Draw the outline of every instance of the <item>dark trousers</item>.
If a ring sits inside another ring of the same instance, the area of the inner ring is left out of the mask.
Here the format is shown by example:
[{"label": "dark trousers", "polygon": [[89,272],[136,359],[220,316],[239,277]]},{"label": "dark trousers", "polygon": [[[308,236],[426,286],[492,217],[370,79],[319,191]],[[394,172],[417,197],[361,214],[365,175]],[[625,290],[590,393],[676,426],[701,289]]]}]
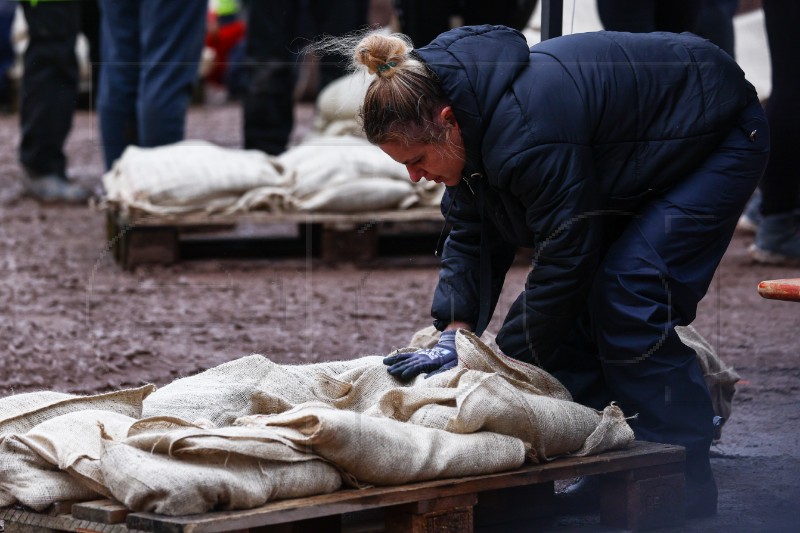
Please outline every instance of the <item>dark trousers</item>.
[{"label": "dark trousers", "polygon": [[[616,216],[607,222],[608,248],[593,283],[585,312],[552,360],[544,364],[571,392],[576,401],[599,409],[617,400],[627,415],[638,415],[630,422],[638,439],[682,445],[687,449],[687,482],[702,482],[710,473],[708,453],[713,436],[713,413],[710,397],[694,351],[680,341],[674,326],[690,324],[732,237],[739,216],[763,172],[768,157],[770,134],[760,103],[753,101],[715,152],[701,166],[674,187],[627,217]],[[753,142],[748,135],[753,129],[757,131]]]},{"label": "dark trousers", "polygon": [[[328,0],[254,0],[249,3],[248,15],[247,60],[250,68],[249,85],[243,99],[244,147],[248,149],[257,149],[270,154],[279,154],[285,150],[293,127],[293,97],[295,82],[295,68],[300,57],[300,52],[308,39],[327,34],[337,36],[360,28],[367,23],[368,0],[343,0],[335,2]],[[346,63],[333,55],[320,58],[320,89],[346,72]],[[302,13],[310,14],[313,35],[300,37],[298,28]]]},{"label": "dark trousers", "polygon": [[772,66],[772,90],[766,107],[766,111],[772,133],[772,145],[769,163],[761,183],[762,199],[761,209],[764,215],[788,213],[800,207],[800,159],[797,154],[800,143],[800,130],[797,125],[800,118],[800,36],[798,29],[800,22],[800,3],[780,0],[764,0],[763,5]]},{"label": "dark trousers", "polygon": [[98,112],[106,167],[110,168],[128,145],[154,147],[181,141],[184,136],[186,116],[193,87],[197,79],[206,26],[207,0],[109,0],[101,2],[101,21],[102,59],[98,99]]},{"label": "dark trousers", "polygon": [[29,43],[24,56],[24,69],[20,99],[20,120],[21,138],[19,157],[22,164],[37,173],[65,175],[67,162],[62,148],[71,129],[78,94],[79,72],[75,49],[76,40],[81,28],[81,1],[40,2],[34,7],[28,2],[21,3],[28,26]]},{"label": "dark trousers", "polygon": [[401,32],[409,36],[416,47],[424,47],[441,33],[451,29],[450,18],[459,14],[465,25],[500,24],[518,29],[522,29],[528,24],[538,0],[494,0],[490,1],[480,0],[394,0]]},{"label": "dark trousers", "polygon": [[692,31],[695,27],[702,3],[700,0],[597,0],[598,13],[605,29],[612,31],[622,31],[640,33],[644,32],[665,31],[679,33],[685,31]]},{"label": "dark trousers", "polygon": [[14,52],[10,39],[12,26],[15,14],[17,3],[10,0],[0,0],[0,104],[2,108],[8,101],[8,72],[14,61]]}]

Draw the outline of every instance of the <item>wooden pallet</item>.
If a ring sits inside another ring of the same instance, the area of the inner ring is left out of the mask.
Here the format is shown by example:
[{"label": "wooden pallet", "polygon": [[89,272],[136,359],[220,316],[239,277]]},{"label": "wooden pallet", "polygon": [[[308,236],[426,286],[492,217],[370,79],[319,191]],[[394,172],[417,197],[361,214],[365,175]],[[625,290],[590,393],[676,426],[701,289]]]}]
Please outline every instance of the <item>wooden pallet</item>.
[{"label": "wooden pallet", "polygon": [[[206,250],[221,250],[226,243],[229,251],[237,246],[241,249],[245,240],[262,257],[279,257],[296,255],[318,258],[327,263],[351,262],[356,263],[368,263],[379,255],[382,239],[403,234],[410,238],[425,236],[426,254],[432,255],[444,222],[441,211],[437,208],[415,208],[398,211],[367,212],[352,214],[311,212],[305,213],[296,212],[282,213],[253,212],[233,215],[212,215],[194,214],[174,216],[131,215],[112,208],[106,209],[107,235],[110,249],[117,262],[127,269],[146,263],[171,264],[192,255],[205,255],[196,251],[204,245]],[[257,238],[237,236],[236,229],[244,226],[260,228],[264,230]],[[195,251],[185,252],[191,245]]]},{"label": "wooden pallet", "polygon": [[534,524],[537,519],[554,513],[553,481],[595,475],[602,479],[601,521],[608,526],[636,530],[679,526],[683,523],[684,451],[683,447],[637,441],[627,449],[581,458],[567,458],[497,474],[423,482],[399,486],[341,490],[331,494],[271,502],[259,508],[240,511],[224,511],[175,517],[148,513],[130,513],[119,504],[107,500],[63,505],[46,513],[36,513],[15,509],[0,509],[0,522],[4,521],[6,533],[40,533],[54,531],[117,533],[144,531],[155,533],[206,533],[256,531],[263,533],[285,531],[345,531],[359,522],[358,517],[374,517],[377,509],[383,522],[374,530],[390,532],[470,532],[475,529],[497,531],[512,523]]}]

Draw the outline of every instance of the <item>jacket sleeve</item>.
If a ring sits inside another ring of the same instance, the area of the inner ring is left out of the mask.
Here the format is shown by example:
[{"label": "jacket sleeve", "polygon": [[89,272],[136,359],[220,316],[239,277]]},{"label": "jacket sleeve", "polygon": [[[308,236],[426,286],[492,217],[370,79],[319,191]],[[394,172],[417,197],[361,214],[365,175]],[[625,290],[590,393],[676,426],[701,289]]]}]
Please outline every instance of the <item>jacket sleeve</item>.
[{"label": "jacket sleeve", "polygon": [[524,290],[513,304],[497,337],[498,345],[506,355],[542,366],[550,358],[569,331],[585,303],[599,260],[601,246],[600,197],[594,173],[593,157],[590,147],[577,144],[562,143],[538,146],[522,152],[506,163],[504,171],[511,175],[508,184],[526,206],[527,223],[535,234],[534,257]]},{"label": "jacket sleeve", "polygon": [[[478,318],[480,307],[480,266],[481,232],[488,231],[487,250],[491,256],[492,286],[489,316],[491,317],[497,304],[506,274],[515,257],[516,247],[505,242],[495,235],[494,229],[491,224],[482,223],[476,199],[467,184],[462,181],[457,194],[455,188],[448,188],[442,202],[442,209],[449,222],[452,222],[452,228],[443,248],[439,279],[434,295],[431,313],[436,329],[443,330],[450,322],[461,321],[475,325]],[[450,202],[454,202],[452,210],[447,213]]]}]

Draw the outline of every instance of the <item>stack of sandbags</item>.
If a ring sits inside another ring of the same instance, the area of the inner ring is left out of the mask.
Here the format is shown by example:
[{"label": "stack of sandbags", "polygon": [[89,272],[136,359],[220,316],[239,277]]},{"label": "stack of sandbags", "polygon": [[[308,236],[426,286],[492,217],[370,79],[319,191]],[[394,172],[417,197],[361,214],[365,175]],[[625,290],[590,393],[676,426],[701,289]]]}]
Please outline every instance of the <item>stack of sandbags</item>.
[{"label": "stack of sandbags", "polygon": [[346,213],[403,209],[418,206],[438,206],[444,191],[444,186],[432,182],[412,183],[405,168],[362,138],[347,135],[332,137],[312,137],[277,157],[268,156],[260,151],[223,148],[203,141],[186,141],[156,148],[128,147],[103,179],[107,203],[125,210],[157,215],[176,215],[196,212],[229,214],[259,210],[274,212],[303,211]]},{"label": "stack of sandbags", "polygon": [[341,486],[390,485],[439,478],[486,474],[520,467],[526,460],[538,462],[565,455],[583,455],[626,446],[634,437],[620,410],[610,405],[603,413],[574,403],[563,386],[543,370],[494,352],[470,332],[459,331],[455,339],[460,359],[457,367],[427,378],[422,375],[405,384],[388,374],[381,355],[309,365],[279,365],[260,355],[248,356],[173,382],[153,393],[152,387],[86,398],[50,393],[0,399],[0,412],[7,413],[0,422],[0,504],[20,502],[40,510],[55,501],[113,497],[133,510],[178,515],[221,509],[247,509],[271,500],[332,492]]},{"label": "stack of sandbags", "polygon": [[[393,160],[381,150],[360,137],[349,135],[332,136],[312,136],[273,159],[280,166],[292,184],[286,194],[292,199],[292,205],[296,210],[347,213],[402,209],[418,206],[438,206],[445,188],[433,182],[411,183],[405,166]],[[270,208],[269,197],[270,191],[254,190],[244,196],[229,210],[234,212]]]},{"label": "stack of sandbags", "polygon": [[268,155],[256,150],[239,150],[220,147],[204,141],[183,141],[175,144],[154,148],[128,147],[109,172],[102,177],[107,201],[129,210],[133,209],[157,215],[166,215],[200,211],[211,212],[222,211],[234,205],[243,194],[256,188],[273,190],[271,201],[277,210],[290,201],[286,197],[290,180]]},{"label": "stack of sandbags", "polygon": [[95,465],[100,455],[100,434],[98,422],[104,423],[117,438],[124,438],[130,424],[140,417],[144,398],[156,388],[152,384],[140,388],[90,396],[82,396],[46,391],[16,395],[0,399],[0,507],[19,502],[38,511],[57,501],[94,499],[109,493],[104,489],[105,484]]}]

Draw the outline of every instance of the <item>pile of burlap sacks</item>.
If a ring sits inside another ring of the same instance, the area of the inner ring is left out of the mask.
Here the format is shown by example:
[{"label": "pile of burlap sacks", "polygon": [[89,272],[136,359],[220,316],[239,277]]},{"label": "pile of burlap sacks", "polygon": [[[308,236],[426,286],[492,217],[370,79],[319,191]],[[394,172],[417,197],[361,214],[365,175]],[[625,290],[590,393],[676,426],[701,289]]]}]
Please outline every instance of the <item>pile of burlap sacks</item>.
[{"label": "pile of burlap sacks", "polygon": [[[628,445],[634,436],[620,408],[610,404],[602,413],[573,402],[564,386],[539,368],[504,357],[467,331],[459,331],[456,338],[459,361],[457,368],[405,384],[388,374],[380,356],[365,356],[353,360],[302,365],[280,365],[259,354],[248,356],[173,382],[157,390],[153,385],[86,397],[54,392],[27,393],[0,399],[0,507],[18,503],[40,511],[56,501],[114,498],[132,510],[181,515],[224,509],[248,509],[278,499],[329,493],[345,486],[397,485],[424,480],[495,473],[559,457],[594,454]],[[432,329],[418,333],[411,346],[435,344],[437,333]]]},{"label": "pile of burlap sacks", "polygon": [[302,211],[345,213],[407,209],[413,207],[438,207],[445,188],[432,182],[411,183],[404,165],[394,161],[377,147],[367,142],[356,118],[369,80],[362,74],[351,74],[329,85],[319,96],[314,130],[300,143],[278,156],[270,156],[260,151],[224,148],[205,141],[191,140],[156,148],[129,147],[103,178],[105,202],[123,210],[163,216],[200,212],[232,214],[257,210],[273,212]]}]

